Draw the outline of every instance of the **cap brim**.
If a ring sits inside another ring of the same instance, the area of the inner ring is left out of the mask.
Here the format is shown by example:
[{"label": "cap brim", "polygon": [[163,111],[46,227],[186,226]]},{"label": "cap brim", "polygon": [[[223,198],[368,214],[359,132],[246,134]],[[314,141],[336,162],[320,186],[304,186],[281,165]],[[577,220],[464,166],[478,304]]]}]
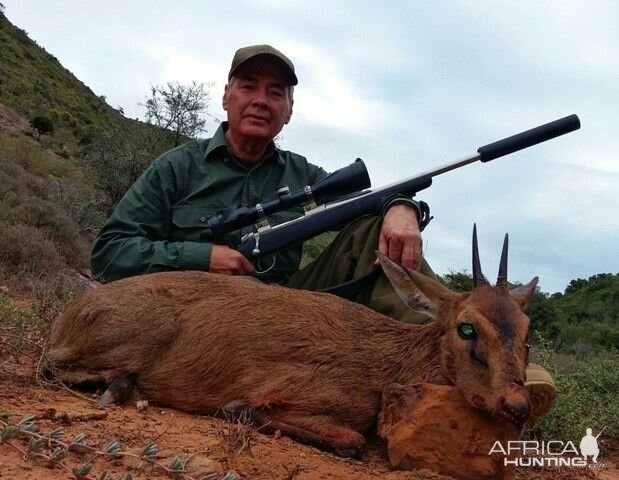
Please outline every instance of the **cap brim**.
[{"label": "cap brim", "polygon": [[295,73],[286,62],[276,55],[269,53],[258,53],[247,58],[234,67],[234,69],[231,69],[229,73],[228,80],[230,80],[234,74],[236,72],[244,65],[246,65],[248,61],[255,59],[259,57],[268,57],[273,60],[276,64],[280,66],[288,80],[288,84],[293,86],[298,84],[298,79]]}]

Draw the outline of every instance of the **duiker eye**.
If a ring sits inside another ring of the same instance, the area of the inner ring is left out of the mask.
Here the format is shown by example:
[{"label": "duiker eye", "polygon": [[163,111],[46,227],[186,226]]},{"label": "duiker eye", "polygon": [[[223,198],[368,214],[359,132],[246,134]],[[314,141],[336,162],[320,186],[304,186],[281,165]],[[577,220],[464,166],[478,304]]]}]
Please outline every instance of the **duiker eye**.
[{"label": "duiker eye", "polygon": [[458,333],[462,339],[469,340],[476,338],[476,331],[473,325],[466,323],[462,323],[457,326]]}]

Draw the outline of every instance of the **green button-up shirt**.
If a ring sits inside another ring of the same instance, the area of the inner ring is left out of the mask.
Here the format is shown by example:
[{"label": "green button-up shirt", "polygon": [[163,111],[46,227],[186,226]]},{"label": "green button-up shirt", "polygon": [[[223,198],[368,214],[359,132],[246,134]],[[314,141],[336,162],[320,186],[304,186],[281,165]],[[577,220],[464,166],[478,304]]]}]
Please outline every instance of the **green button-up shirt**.
[{"label": "green button-up shirt", "polygon": [[[312,184],[327,175],[326,171],[294,153],[278,149],[272,142],[258,163],[247,164],[234,157],[229,150],[225,138],[227,123],[223,122],[211,139],[192,141],[165,153],[153,162],[123,197],[95,240],[91,256],[93,278],[103,283],[134,275],[169,270],[208,270],[213,243],[224,244],[233,248],[239,245],[242,236],[252,231],[253,226],[225,234],[222,238],[215,239],[206,222],[209,217],[224,208],[255,204],[276,198],[277,187],[288,184],[291,193]],[[272,280],[281,280],[298,269],[301,257],[302,244],[277,252],[275,266],[270,272]],[[268,216],[272,226],[292,219],[304,214],[301,205]],[[395,196],[384,200],[383,213],[394,202],[416,203],[402,196]]]},{"label": "green button-up shirt", "polygon": [[[97,281],[106,282],[137,274],[180,269],[208,270],[212,247],[215,240],[206,223],[207,218],[223,208],[254,204],[276,198],[278,186],[289,185],[291,193],[313,183],[328,174],[325,170],[308,162],[304,157],[288,151],[283,151],[270,144],[261,160],[256,163],[246,164],[238,160],[230,153],[224,137],[228,125],[224,121],[211,139],[192,141],[165,153],[153,162],[123,197],[95,240],[91,256],[92,272]],[[302,244],[277,253],[275,273],[283,277],[297,270],[299,266]],[[272,225],[298,217],[304,212],[300,206],[268,216]],[[251,231],[252,226],[225,235],[215,243],[236,247],[240,242],[242,235]]]}]

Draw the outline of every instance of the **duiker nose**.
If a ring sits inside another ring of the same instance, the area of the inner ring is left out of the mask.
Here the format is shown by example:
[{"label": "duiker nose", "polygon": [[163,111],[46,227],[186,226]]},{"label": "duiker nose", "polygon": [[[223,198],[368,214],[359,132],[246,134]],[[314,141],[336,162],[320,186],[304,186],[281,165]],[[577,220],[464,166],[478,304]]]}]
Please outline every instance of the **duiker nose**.
[{"label": "duiker nose", "polygon": [[515,396],[501,397],[500,402],[500,409],[503,416],[517,424],[522,424],[530,417],[530,407],[528,399],[524,396]]}]

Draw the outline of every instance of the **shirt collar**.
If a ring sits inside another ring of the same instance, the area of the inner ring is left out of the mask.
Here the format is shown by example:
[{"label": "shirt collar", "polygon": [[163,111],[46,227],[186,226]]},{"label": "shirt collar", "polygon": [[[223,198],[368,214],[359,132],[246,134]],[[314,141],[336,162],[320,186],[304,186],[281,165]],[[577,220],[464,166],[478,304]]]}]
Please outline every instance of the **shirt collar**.
[{"label": "shirt collar", "polygon": [[[228,122],[223,121],[220,125],[209,142],[205,154],[205,160],[217,153],[224,153],[223,158],[227,160],[229,155],[232,155],[226,142],[225,134],[229,127]],[[276,161],[279,165],[284,165],[285,161],[279,149],[275,145],[272,140],[269,144],[261,161]]]}]

